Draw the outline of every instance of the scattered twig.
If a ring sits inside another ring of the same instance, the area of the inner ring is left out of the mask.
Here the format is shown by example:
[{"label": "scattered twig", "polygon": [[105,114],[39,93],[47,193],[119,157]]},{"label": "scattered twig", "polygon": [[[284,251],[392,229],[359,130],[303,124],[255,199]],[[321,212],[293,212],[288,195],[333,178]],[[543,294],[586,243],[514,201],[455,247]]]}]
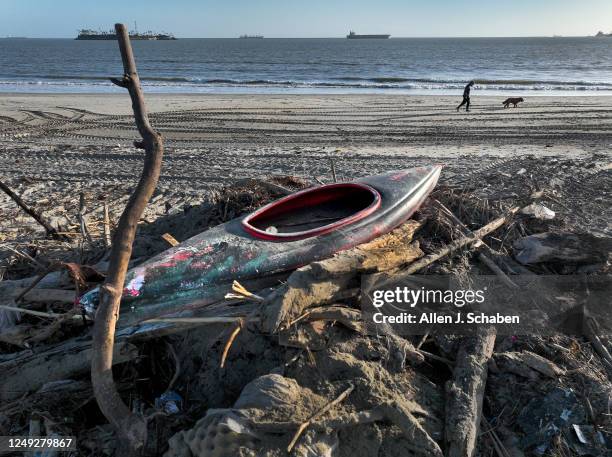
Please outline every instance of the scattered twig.
[{"label": "scattered twig", "polygon": [[53,270],[52,268],[48,268],[47,270],[37,276],[35,280],[26,288],[15,297],[14,302],[18,302],[29,292],[37,285]]},{"label": "scattered twig", "polygon": [[112,244],[111,233],[110,219],[108,205],[106,199],[103,203],[103,229],[104,241],[106,248],[110,248]]},{"label": "scattered twig", "polygon": [[165,233],[161,235],[161,238],[165,240],[171,247],[174,247],[181,243],[177,240],[169,233]]},{"label": "scattered twig", "polygon": [[7,244],[2,244],[0,247],[1,247],[8,250],[12,252],[18,256],[26,260],[31,263],[35,266],[39,268],[45,269],[48,267],[36,259],[35,259],[29,255],[21,252]]},{"label": "scattered twig", "polygon": [[87,226],[86,215],[85,217],[86,209],[85,198],[84,193],[81,192],[79,196],[79,211],[78,215],[79,219],[81,234],[84,239],[91,243],[92,239],[89,233]]},{"label": "scattered twig", "polygon": [[259,302],[264,302],[264,297],[254,294],[249,291],[241,284],[237,281],[234,280],[232,284],[232,289],[234,293],[229,293],[225,295],[225,299],[240,299],[244,300],[246,299]]},{"label": "scattered twig", "polygon": [[62,317],[64,315],[60,314],[43,312],[18,307],[15,307],[7,305],[0,305],[0,309],[32,315],[38,317],[57,319]]},{"label": "scattered twig", "polygon": [[220,368],[224,368],[227,357],[230,349],[233,343],[237,336],[243,328],[244,323],[242,319],[240,319],[235,327],[231,333],[229,338],[224,347],[222,355],[220,364]]},{"label": "scattered twig", "polygon": [[65,239],[65,237],[58,234],[57,230],[50,225],[39,213],[28,205],[17,195],[4,183],[0,180],[0,189],[4,191],[10,198],[29,215],[45,229],[46,233],[54,238],[59,239]]},{"label": "scattered twig", "polygon": [[181,371],[181,365],[180,360],[173,346],[170,342],[167,342],[167,346],[169,351],[172,356],[175,363],[175,367],[174,374],[165,391],[170,391],[174,386],[180,375]]},{"label": "scattered twig", "polygon": [[335,165],[333,157],[331,158],[330,159],[331,169],[333,182],[335,183],[337,182],[337,178],[336,174]]},{"label": "scattered twig", "polygon": [[334,407],[336,405],[343,401],[354,389],[354,385],[352,384],[335,399],[330,402],[322,408],[316,412],[306,421],[299,426],[288,446],[287,451],[291,452],[298,440],[302,434],[308,427],[311,423]]},{"label": "scattered twig", "polygon": [[515,213],[519,211],[520,207],[513,207],[507,214],[496,219],[479,229],[461,238],[450,243],[439,250],[411,264],[406,268],[400,271],[400,275],[411,275],[455,251],[478,240],[501,227],[508,222]]}]

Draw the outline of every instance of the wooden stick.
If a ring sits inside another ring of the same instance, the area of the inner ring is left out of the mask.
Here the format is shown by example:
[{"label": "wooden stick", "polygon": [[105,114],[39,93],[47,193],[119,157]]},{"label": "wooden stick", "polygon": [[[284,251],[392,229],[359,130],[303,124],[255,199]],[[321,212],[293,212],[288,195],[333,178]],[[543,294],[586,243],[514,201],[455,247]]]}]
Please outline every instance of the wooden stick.
[{"label": "wooden stick", "polygon": [[7,290],[7,294],[19,296],[23,293],[22,301],[40,303],[58,302],[68,304],[74,303],[75,294],[75,290],[60,289],[34,288],[28,291],[24,288],[17,288]]},{"label": "wooden stick", "polygon": [[107,248],[110,248],[112,244],[111,234],[110,219],[108,205],[105,199],[103,203],[103,218],[104,216],[103,225],[104,243]]},{"label": "wooden stick", "polygon": [[81,192],[79,196],[79,211],[78,215],[80,224],[81,233],[84,239],[91,243],[92,241],[91,237],[87,228],[86,216],[85,215],[86,210],[85,199],[84,193]]},{"label": "wooden stick", "polygon": [[124,24],[115,24],[115,28],[125,73],[121,79],[111,78],[112,83],[127,89],[131,98],[135,122],[142,139],[133,143],[136,147],[145,150],[144,166],[140,179],[121,216],[118,224],[110,254],[107,278],[100,288],[99,303],[94,324],[91,375],[94,393],[101,411],[118,432],[120,437],[125,441],[125,453],[135,455],[143,448],[146,440],[146,423],[143,418],[137,416],[125,405],[116,388],[112,374],[114,337],[123,287],[138,223],[155,189],[160,175],[163,153],[163,139],[150,125],[127,29]]},{"label": "wooden stick", "polygon": [[28,261],[34,265],[40,268],[46,269],[48,267],[27,254],[19,251],[7,244],[2,244],[0,247],[4,248],[12,252],[18,256]]},{"label": "wooden stick", "polygon": [[14,300],[15,302],[19,302],[22,298],[44,279],[52,270],[51,268],[50,268],[45,271],[37,276],[35,280],[27,287],[21,292],[18,295]]},{"label": "wooden stick", "polygon": [[436,252],[426,256],[419,260],[411,264],[406,268],[398,273],[401,275],[411,275],[455,251],[478,240],[496,230],[508,222],[513,214],[519,211],[520,207],[514,207],[505,215],[496,219],[488,224],[477,230],[468,234],[463,237],[448,244]]},{"label": "wooden stick", "polygon": [[332,175],[333,182],[336,183],[337,181],[336,171],[335,168],[334,159],[332,158],[330,158],[331,167]]},{"label": "wooden stick", "polygon": [[[478,252],[478,259],[503,281],[507,287],[515,289],[519,288],[517,284],[512,281],[484,252]],[[464,234],[468,235],[472,233],[472,232],[453,212],[440,202],[434,198],[434,204],[447,216],[461,228]],[[480,243],[490,251],[494,250],[480,239]]]},{"label": "wooden stick", "polygon": [[293,437],[287,449],[288,452],[291,452],[300,437],[309,425],[336,405],[343,401],[354,389],[354,385],[351,384],[348,388],[344,391],[335,399],[330,402],[322,408],[316,412],[305,422],[301,424],[296,432]]},{"label": "wooden stick", "polygon": [[49,318],[56,319],[64,316],[61,314],[41,312],[40,311],[30,310],[25,308],[15,307],[7,305],[0,305],[0,309],[5,309],[3,310],[12,311],[32,315],[38,317]]},{"label": "wooden stick", "polygon": [[181,243],[177,240],[169,233],[165,233],[161,235],[161,238],[165,241],[172,247],[174,247]]},{"label": "wooden stick", "polygon": [[47,235],[51,236],[57,239],[65,239],[65,237],[58,234],[57,230],[55,229],[47,222],[44,219],[39,213],[29,206],[17,195],[4,183],[0,179],[0,189],[4,191],[11,199],[29,215],[45,229]]},{"label": "wooden stick", "polygon": [[242,329],[243,325],[243,321],[241,318],[230,335],[228,340],[225,345],[222,355],[221,359],[220,368],[224,368],[227,357],[230,349],[235,339],[239,333]]},{"label": "wooden stick", "polygon": [[[245,319],[244,317],[234,316],[216,316],[214,317],[200,317],[166,318],[159,318],[151,319],[141,322],[141,324],[154,323],[166,323],[189,324],[213,324],[236,323]],[[253,322],[260,320],[253,318],[246,321]]]}]

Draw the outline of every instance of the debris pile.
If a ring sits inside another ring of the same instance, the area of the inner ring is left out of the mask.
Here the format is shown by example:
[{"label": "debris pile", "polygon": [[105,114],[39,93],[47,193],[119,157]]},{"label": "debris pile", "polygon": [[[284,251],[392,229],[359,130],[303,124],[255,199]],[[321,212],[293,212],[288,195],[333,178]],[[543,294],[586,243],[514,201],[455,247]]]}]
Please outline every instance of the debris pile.
[{"label": "debris pile", "polygon": [[[120,393],[133,412],[147,418],[148,434],[144,455],[195,457],[229,456],[436,456],[605,455],[612,451],[612,362],[610,337],[599,333],[595,322],[586,320],[585,336],[556,334],[548,336],[497,336],[489,327],[470,337],[431,334],[402,336],[381,325],[378,335],[366,332],[359,300],[366,284],[398,275],[496,275],[511,290],[517,275],[610,274],[610,242],[605,229],[591,233],[577,229],[560,204],[561,188],[538,189],[537,169],[517,160],[512,171],[473,176],[471,182],[447,181],[441,184],[413,218],[391,232],[365,244],[290,272],[275,288],[248,291],[236,283],[228,301],[208,307],[206,312],[171,327],[115,336],[114,376]],[[109,195],[103,201],[86,194],[53,221],[53,232],[37,223],[3,235],[0,259],[5,278],[0,284],[0,435],[26,435],[34,429],[41,435],[77,436],[79,455],[113,455],[117,452],[114,431],[104,420],[94,400],[89,375],[91,325],[74,306],[75,298],[104,279],[109,240],[117,215]],[[287,177],[264,180],[243,180],[178,208],[161,194],[155,195],[139,228],[131,264],[136,264],[208,228],[240,216],[282,196],[316,184],[300,178]],[[12,183],[27,206],[27,183]]]}]

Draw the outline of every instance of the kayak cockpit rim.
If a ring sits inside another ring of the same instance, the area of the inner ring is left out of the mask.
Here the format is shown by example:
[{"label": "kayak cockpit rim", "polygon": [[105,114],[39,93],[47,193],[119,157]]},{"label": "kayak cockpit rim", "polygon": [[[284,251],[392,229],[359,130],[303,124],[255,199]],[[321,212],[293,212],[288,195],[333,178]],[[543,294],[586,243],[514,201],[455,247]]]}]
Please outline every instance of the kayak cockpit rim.
[{"label": "kayak cockpit rim", "polygon": [[379,192],[371,186],[360,183],[336,183],[303,190],[280,199],[265,206],[246,216],[241,222],[242,228],[250,235],[257,238],[272,241],[295,241],[329,233],[366,218],[379,208],[382,200]]}]

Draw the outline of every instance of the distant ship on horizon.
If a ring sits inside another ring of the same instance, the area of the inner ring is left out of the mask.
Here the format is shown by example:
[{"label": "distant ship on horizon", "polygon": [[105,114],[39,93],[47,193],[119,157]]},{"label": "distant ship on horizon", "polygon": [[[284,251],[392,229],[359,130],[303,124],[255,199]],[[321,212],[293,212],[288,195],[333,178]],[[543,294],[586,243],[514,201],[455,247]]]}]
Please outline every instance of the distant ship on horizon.
[{"label": "distant ship on horizon", "polygon": [[249,35],[245,34],[238,37],[241,39],[262,39],[265,37],[262,35]]},{"label": "distant ship on horizon", "polygon": [[386,39],[390,38],[391,35],[387,34],[371,34],[367,35],[357,34],[353,31],[349,31],[351,32],[345,37],[348,39]]},{"label": "distant ship on horizon", "polygon": [[599,37],[612,37],[612,33],[605,33],[601,31],[600,31],[594,36]]},{"label": "distant ship on horizon", "polygon": [[[97,31],[90,29],[80,29],[78,35],[74,40],[115,40],[118,39],[114,30],[106,31]],[[129,36],[131,40],[143,40],[147,41],[164,40],[176,40],[173,34],[167,33],[157,33],[150,31],[142,33],[138,31],[135,23],[135,30],[129,32]]]}]

